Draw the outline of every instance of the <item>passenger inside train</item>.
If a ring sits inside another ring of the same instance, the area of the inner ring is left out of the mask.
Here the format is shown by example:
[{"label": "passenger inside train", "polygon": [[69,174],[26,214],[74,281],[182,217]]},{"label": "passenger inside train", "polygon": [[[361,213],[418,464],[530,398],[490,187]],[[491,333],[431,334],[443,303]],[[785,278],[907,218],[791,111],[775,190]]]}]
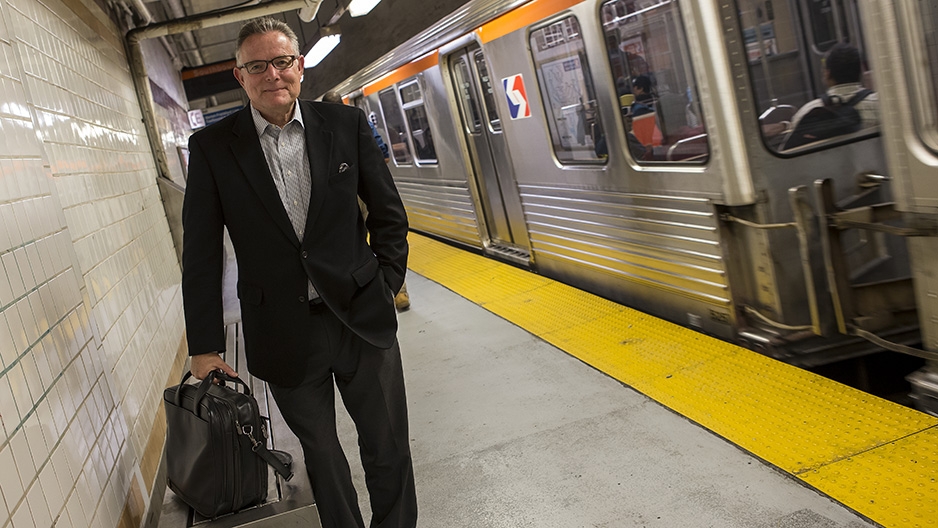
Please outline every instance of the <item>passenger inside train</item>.
[{"label": "passenger inside train", "polygon": [[823,77],[825,82],[829,87],[825,94],[801,107],[792,118],[790,128],[783,144],[783,149],[790,149],[817,141],[845,135],[879,126],[878,107],[878,95],[861,84],[863,70],[861,57],[857,48],[847,44],[837,44],[828,51],[824,64]]},{"label": "passenger inside train", "polygon": [[638,116],[646,113],[650,113],[654,112],[654,108],[657,101],[657,98],[653,89],[651,79],[646,75],[639,75],[632,80],[632,89],[635,99],[631,106],[631,111],[633,116]]}]

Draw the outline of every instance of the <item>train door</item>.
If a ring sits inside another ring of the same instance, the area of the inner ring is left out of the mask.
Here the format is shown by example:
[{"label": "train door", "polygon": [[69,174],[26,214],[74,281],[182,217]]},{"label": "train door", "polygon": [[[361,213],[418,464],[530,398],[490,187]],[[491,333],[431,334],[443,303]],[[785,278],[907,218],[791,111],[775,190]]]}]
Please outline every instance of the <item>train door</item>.
[{"label": "train door", "polygon": [[449,56],[449,68],[459,105],[461,122],[471,160],[472,178],[476,186],[483,218],[481,222],[486,251],[492,255],[524,265],[530,264],[530,245],[507,145],[502,130],[502,126],[495,102],[495,91],[484,54],[479,45],[474,44],[456,51]]}]

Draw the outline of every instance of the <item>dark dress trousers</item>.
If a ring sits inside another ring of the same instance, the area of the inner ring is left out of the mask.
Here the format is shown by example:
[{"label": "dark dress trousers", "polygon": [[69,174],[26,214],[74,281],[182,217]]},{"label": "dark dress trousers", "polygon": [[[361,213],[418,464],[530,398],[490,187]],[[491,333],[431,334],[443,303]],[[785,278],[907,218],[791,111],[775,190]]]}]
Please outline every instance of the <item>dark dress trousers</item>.
[{"label": "dark dress trousers", "polygon": [[[335,436],[333,378],[359,431],[360,445],[374,515],[372,526],[403,527],[417,523],[400,352],[396,341],[397,321],[393,298],[403,283],[408,250],[406,215],[398,193],[363,112],[345,105],[297,101],[303,117],[311,180],[310,204],[301,243],[283,206],[264,156],[249,107],[191,136],[189,171],[183,212],[184,238],[182,283],[189,355],[225,350],[222,296],[223,228],[227,226],[238,264],[238,291],[248,369],[255,376],[268,381],[282,414],[301,442],[324,527],[363,526],[346,460]],[[312,306],[308,297],[308,280],[321,296],[322,304]],[[368,206],[367,227],[358,208],[358,197]]]}]

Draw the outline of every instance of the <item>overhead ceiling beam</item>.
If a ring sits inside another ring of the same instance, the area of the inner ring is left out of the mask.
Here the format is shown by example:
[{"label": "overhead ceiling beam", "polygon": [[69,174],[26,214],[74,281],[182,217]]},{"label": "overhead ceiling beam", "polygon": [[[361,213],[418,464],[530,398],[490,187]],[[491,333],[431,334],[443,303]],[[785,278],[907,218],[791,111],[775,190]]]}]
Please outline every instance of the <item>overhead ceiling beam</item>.
[{"label": "overhead ceiling beam", "polygon": [[189,31],[218,26],[250,19],[308,7],[317,12],[322,0],[272,0],[274,1],[227,10],[211,12],[179,19],[170,20],[133,29],[126,34],[127,42],[132,45],[146,39]]}]

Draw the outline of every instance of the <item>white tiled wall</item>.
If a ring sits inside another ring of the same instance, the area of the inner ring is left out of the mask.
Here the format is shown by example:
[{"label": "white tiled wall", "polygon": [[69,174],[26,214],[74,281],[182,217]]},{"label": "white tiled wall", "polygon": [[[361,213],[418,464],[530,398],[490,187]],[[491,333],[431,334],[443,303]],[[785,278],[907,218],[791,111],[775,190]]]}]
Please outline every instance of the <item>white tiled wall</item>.
[{"label": "white tiled wall", "polygon": [[57,0],[0,0],[0,528],[63,527],[115,527],[150,433],[167,372],[182,339],[183,327],[178,266],[156,183],[155,170],[122,48],[99,36]]}]

